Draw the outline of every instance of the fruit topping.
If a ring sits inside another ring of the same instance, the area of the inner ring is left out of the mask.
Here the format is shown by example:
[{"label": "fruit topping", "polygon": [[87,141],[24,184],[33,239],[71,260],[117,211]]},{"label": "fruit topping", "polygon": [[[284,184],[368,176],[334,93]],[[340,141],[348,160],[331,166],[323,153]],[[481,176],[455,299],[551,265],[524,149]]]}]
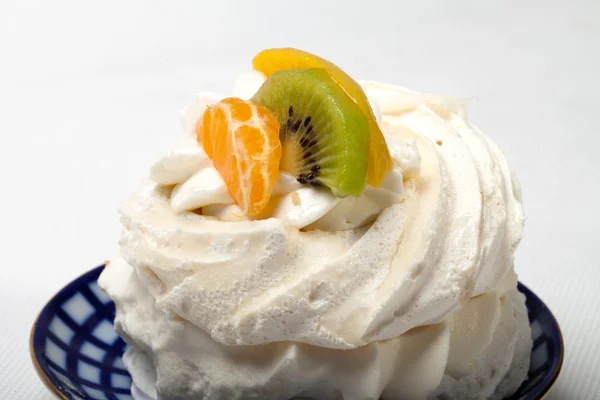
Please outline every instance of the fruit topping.
[{"label": "fruit topping", "polygon": [[277,71],[295,69],[318,68],[324,68],[368,117],[370,137],[370,150],[368,156],[368,169],[367,182],[374,187],[379,187],[386,173],[390,171],[393,165],[391,157],[383,135],[378,125],[365,93],[357,82],[337,66],[329,61],[305,51],[292,48],[275,48],[262,51],[253,59],[253,68],[263,73],[268,77]]},{"label": "fruit topping", "polygon": [[266,108],[241,99],[227,98],[207,107],[196,128],[198,142],[202,145],[206,153],[221,176],[231,196],[245,214],[252,216],[258,214],[267,204],[278,179],[282,148],[279,136],[280,126],[274,115]]},{"label": "fruit topping", "polygon": [[360,196],[366,184],[370,143],[369,120],[363,111],[333,79],[325,69],[313,68],[280,71],[273,73],[250,100],[269,109],[281,124],[280,137],[283,149],[280,168],[296,177],[299,183],[316,187],[327,186],[337,197],[344,197],[349,195]]}]

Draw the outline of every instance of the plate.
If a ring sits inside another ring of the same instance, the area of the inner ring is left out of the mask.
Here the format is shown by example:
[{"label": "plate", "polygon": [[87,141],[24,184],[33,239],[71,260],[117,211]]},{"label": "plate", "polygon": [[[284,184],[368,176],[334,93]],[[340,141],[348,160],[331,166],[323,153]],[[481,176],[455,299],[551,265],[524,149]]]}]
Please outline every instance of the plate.
[{"label": "plate", "polygon": [[[105,265],[101,265],[76,279],[61,290],[45,305],[33,326],[30,339],[30,348],[32,360],[38,374],[47,387],[61,399],[72,400],[133,400],[130,390],[132,381],[122,361],[122,355],[127,346],[114,330],[115,305],[108,296],[98,285],[97,280]],[[564,353],[563,339],[557,321],[543,302],[523,284],[519,283],[518,288],[526,297],[526,304],[533,337],[533,347],[528,378],[509,400],[533,400],[542,399],[554,383],[561,369]]]}]

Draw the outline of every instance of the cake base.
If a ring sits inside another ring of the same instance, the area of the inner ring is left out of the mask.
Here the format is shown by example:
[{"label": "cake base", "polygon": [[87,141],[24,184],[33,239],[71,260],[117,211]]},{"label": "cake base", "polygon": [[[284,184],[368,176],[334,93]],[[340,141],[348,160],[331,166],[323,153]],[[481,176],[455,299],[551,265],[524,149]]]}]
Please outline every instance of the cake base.
[{"label": "cake base", "polygon": [[186,400],[255,399],[284,400],[299,398],[359,400],[380,397],[390,400],[410,398],[479,399],[485,398],[502,399],[515,392],[526,377],[532,343],[523,295],[517,291],[511,280],[501,289],[473,298],[444,322],[414,329],[395,338],[350,350],[326,349],[302,343],[279,342],[256,346],[227,346],[215,341],[204,331],[173,313],[160,309],[131,266],[121,259],[113,262],[99,280],[118,306],[115,325],[117,331],[130,345],[123,359],[133,379],[132,394],[136,400]]}]

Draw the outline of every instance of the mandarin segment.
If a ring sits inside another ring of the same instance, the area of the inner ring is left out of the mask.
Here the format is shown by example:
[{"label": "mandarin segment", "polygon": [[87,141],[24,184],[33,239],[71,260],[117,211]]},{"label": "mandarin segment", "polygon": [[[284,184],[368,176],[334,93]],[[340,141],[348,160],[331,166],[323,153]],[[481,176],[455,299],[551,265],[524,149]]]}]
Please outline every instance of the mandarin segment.
[{"label": "mandarin segment", "polygon": [[276,119],[266,108],[238,98],[228,98],[206,108],[197,128],[197,141],[201,144],[225,183],[230,194],[246,215],[252,216],[257,215],[267,205],[279,175],[279,167],[281,156],[281,145],[279,137],[279,125]]},{"label": "mandarin segment", "polygon": [[295,69],[325,68],[332,77],[356,103],[365,114],[369,117],[370,147],[368,158],[367,182],[374,187],[379,187],[386,173],[391,170],[393,163],[387,145],[365,94],[360,85],[352,78],[336,65],[327,60],[308,52],[293,48],[275,48],[262,51],[253,59],[253,68],[270,77],[275,71]]}]

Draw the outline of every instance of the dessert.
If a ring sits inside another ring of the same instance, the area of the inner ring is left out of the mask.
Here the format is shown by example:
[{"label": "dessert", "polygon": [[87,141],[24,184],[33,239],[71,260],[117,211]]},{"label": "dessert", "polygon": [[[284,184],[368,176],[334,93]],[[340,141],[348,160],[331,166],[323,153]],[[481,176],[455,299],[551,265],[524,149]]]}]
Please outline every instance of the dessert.
[{"label": "dessert", "polygon": [[373,82],[356,82],[329,61],[296,49],[272,49],[260,53],[254,61],[254,70],[238,78],[232,97],[203,92],[182,113],[183,139],[152,166],[147,180],[120,206],[122,233],[119,250],[98,281],[116,303],[115,330],[131,345],[124,358],[133,378],[135,399],[283,399],[299,398],[360,400],[369,399],[501,399],[513,393],[526,378],[532,342],[523,295],[517,291],[513,260],[521,236],[523,217],[519,185],[499,148],[466,120],[465,104],[460,100]]}]

